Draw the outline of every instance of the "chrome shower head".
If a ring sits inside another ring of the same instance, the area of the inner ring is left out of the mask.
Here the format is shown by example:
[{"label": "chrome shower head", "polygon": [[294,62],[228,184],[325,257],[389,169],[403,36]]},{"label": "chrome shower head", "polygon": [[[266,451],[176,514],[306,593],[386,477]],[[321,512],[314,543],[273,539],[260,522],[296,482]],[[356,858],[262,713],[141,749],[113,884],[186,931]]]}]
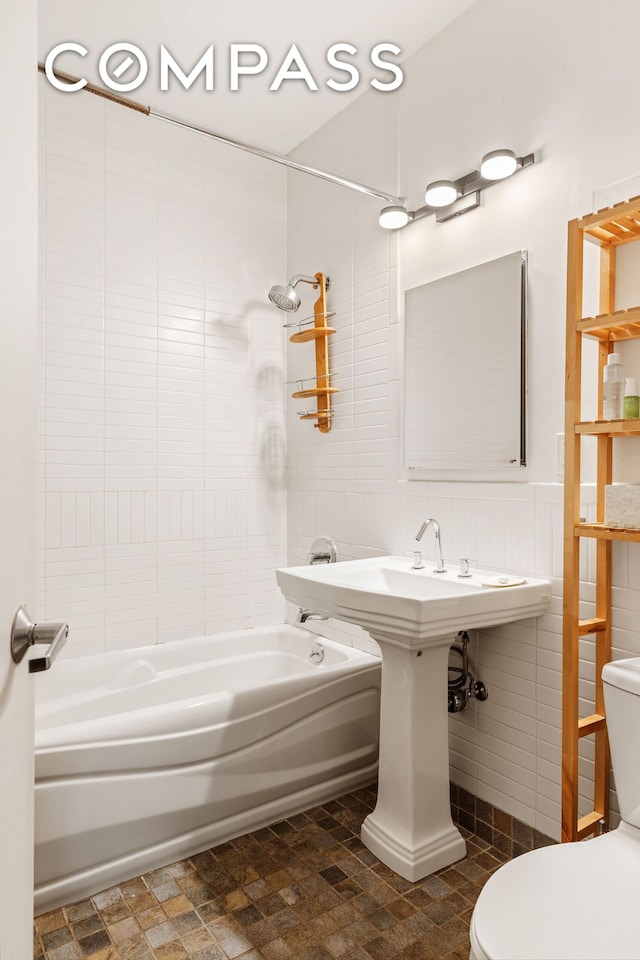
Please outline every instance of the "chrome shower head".
[{"label": "chrome shower head", "polygon": [[286,286],[274,285],[269,292],[268,297],[278,308],[287,312],[294,312],[298,310],[301,302],[300,296],[296,292],[291,283]]},{"label": "chrome shower head", "polygon": [[297,275],[292,277],[286,286],[274,285],[269,292],[269,299],[280,309],[287,312],[295,312],[299,307],[302,300],[295,290],[295,288],[299,282],[305,282],[317,287],[319,283],[318,277],[310,277],[302,275]]}]

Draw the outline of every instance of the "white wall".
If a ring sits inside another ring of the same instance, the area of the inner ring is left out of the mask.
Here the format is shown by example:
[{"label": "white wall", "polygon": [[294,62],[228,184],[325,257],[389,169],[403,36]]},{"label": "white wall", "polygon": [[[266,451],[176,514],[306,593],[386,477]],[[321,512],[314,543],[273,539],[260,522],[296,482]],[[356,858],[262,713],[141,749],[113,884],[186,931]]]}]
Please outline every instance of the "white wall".
[{"label": "white wall", "polygon": [[87,95],[60,94],[41,79],[41,227],[39,617],[68,620],[71,630],[65,655],[93,653],[282,620],[283,604],[272,571],[285,557],[284,337],[278,312],[267,301],[267,290],[285,275],[285,178],[281,168]]},{"label": "white wall", "polygon": [[[384,552],[409,552],[421,519],[434,515],[441,523],[446,557],[471,557],[482,565],[551,578],[553,597],[548,613],[537,620],[483,632],[472,652],[478,672],[490,689],[490,700],[450,719],[451,777],[473,793],[557,838],[560,820],[560,687],[562,539],[562,485],[557,483],[555,434],[563,432],[566,222],[593,209],[593,191],[635,175],[640,167],[640,125],[635,122],[637,78],[629,41],[640,25],[640,12],[622,0],[603,6],[595,1],[526,4],[499,0],[481,0],[405,64],[405,83],[394,98],[368,94],[296,150],[296,158],[407,196],[410,208],[419,206],[428,180],[459,176],[476,167],[484,153],[501,145],[536,154],[537,164],[483,194],[481,209],[442,225],[429,218],[409,226],[396,240],[377,228],[378,203],[325,185],[303,185],[298,174],[289,176],[289,272],[325,270],[335,281],[328,298],[338,332],[331,342],[331,364],[340,380],[333,431],[325,437],[295,419],[296,401],[289,401],[289,562],[304,562],[311,539],[321,533],[335,537],[342,559]],[[404,289],[519,249],[529,252],[529,463],[519,483],[402,482],[398,450],[401,318],[398,303]],[[614,656],[640,654],[636,612],[640,607],[640,546],[614,543]],[[583,713],[589,713],[591,643],[583,642]],[[289,370],[297,377],[310,368],[297,347],[289,346]],[[582,769],[586,796],[591,764],[590,745],[584,740]],[[593,552],[585,545],[583,578],[592,581]],[[357,643],[356,632],[337,624],[326,627]],[[585,487],[584,512],[593,512],[592,491]],[[610,70],[606,51],[616,51]],[[591,807],[585,795],[582,813]]]}]

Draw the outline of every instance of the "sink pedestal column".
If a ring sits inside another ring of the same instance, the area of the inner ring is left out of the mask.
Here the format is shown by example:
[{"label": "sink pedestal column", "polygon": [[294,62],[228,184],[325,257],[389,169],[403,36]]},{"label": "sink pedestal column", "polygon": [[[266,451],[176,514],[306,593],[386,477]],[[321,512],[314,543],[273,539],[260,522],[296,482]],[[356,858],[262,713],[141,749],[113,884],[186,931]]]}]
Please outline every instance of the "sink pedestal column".
[{"label": "sink pedestal column", "polygon": [[452,820],[450,806],[447,692],[447,676],[449,649],[456,637],[429,642],[423,647],[412,648],[369,631],[382,648],[381,718],[378,797],[375,809],[363,822],[361,840],[380,860],[405,879],[414,882],[464,857],[466,853],[465,842]]}]

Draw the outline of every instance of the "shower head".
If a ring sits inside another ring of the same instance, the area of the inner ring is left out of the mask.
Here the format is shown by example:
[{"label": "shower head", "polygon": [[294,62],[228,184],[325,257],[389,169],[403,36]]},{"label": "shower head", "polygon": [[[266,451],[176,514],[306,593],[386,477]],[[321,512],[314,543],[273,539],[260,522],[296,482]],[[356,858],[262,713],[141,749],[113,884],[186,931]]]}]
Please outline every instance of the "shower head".
[{"label": "shower head", "polygon": [[292,284],[286,286],[274,285],[269,292],[268,297],[278,308],[287,312],[294,312],[298,310],[301,302],[300,296],[296,292]]},{"label": "shower head", "polygon": [[320,283],[318,277],[309,277],[302,275],[297,275],[292,277],[286,286],[274,285],[269,292],[269,299],[280,309],[287,312],[293,312],[297,311],[301,303],[301,299],[299,295],[295,290],[296,285],[300,282],[304,282],[316,286]]}]

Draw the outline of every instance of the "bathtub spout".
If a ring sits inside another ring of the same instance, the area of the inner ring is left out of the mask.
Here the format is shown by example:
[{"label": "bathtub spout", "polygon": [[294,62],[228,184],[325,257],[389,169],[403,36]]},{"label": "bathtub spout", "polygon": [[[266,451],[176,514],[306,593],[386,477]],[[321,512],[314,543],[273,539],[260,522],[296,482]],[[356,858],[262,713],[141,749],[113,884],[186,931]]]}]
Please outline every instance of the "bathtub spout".
[{"label": "bathtub spout", "polygon": [[310,610],[304,608],[300,608],[298,614],[297,618],[297,622],[302,624],[309,620],[326,620],[329,618],[327,616],[320,614],[311,612]]}]

